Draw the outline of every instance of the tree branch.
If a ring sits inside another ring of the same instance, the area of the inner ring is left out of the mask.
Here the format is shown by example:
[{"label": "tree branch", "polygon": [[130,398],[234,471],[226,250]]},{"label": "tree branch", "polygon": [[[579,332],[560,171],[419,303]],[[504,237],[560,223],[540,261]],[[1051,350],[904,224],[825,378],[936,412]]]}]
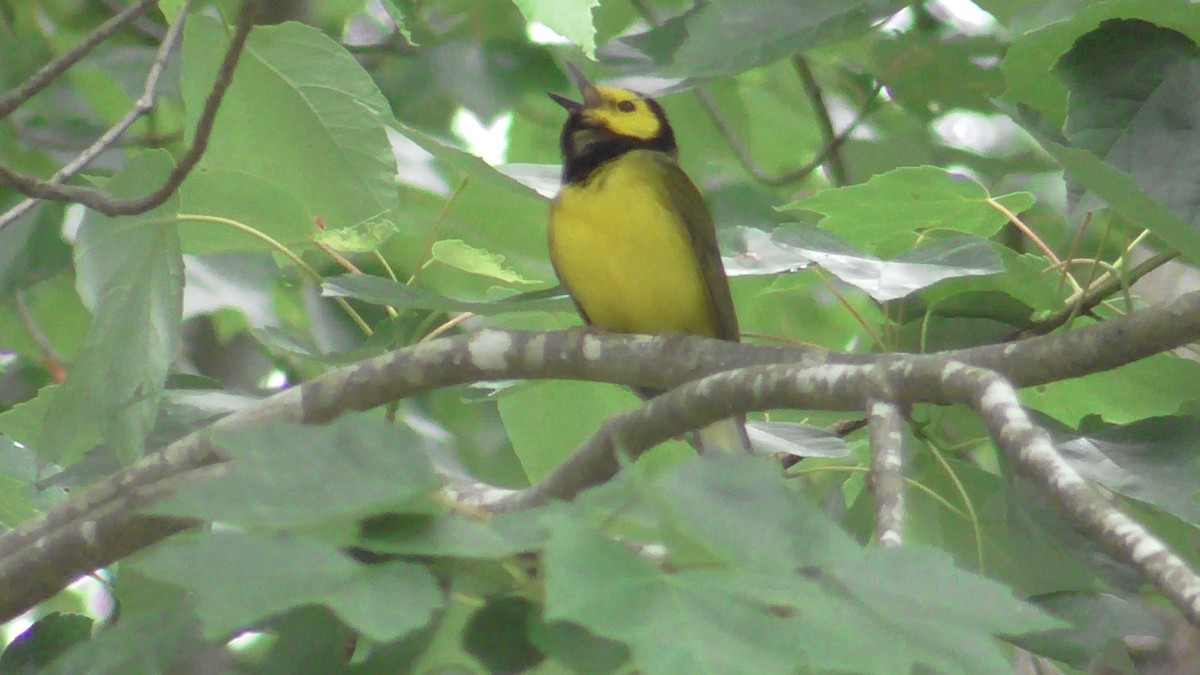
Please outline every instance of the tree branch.
[{"label": "tree branch", "polygon": [[[845,186],[848,182],[848,174],[840,152],[840,146],[844,139],[840,140],[830,116],[828,106],[822,89],[804,56],[798,54],[792,58],[792,63],[799,76],[804,90],[820,128],[825,147],[829,148],[825,163],[829,171],[831,183],[836,186]],[[875,100],[876,92],[870,100]]]},{"label": "tree branch", "polygon": [[1068,323],[1073,317],[1085,315],[1108,298],[1179,256],[1178,251],[1165,251],[1143,261],[1124,275],[1110,275],[1102,282],[1088,288],[1075,302],[1052,316],[1036,322],[1028,328],[1014,335],[1011,339],[1016,339],[1033,335],[1045,335]]},{"label": "tree branch", "polygon": [[875,538],[881,547],[900,546],[903,542],[905,511],[905,484],[903,472],[903,449],[902,416],[899,408],[889,397],[870,401],[867,407],[870,428],[871,464],[869,483],[876,505],[876,517]]},{"label": "tree branch", "polygon": [[771,187],[777,187],[799,182],[805,179],[829,159],[858,128],[875,108],[884,85],[879,83],[861,108],[853,121],[822,148],[808,163],[797,169],[777,176],[772,176],[759,166],[747,147],[743,144],[732,124],[723,114],[710,94],[706,90],[698,89],[694,92],[698,101],[707,113],[743,168],[758,182]]},{"label": "tree branch", "polygon": [[[198,120],[192,144],[180,159],[163,185],[144,197],[128,199],[116,199],[99,190],[65,185],[61,183],[82,169],[104,150],[111,146],[134,122],[153,108],[159,78],[169,52],[179,37],[189,2],[181,10],[179,18],[168,32],[151,68],[143,94],[129,113],[87,150],[47,181],[19,174],[0,164],[0,182],[35,200],[44,199],[79,203],[109,216],[134,215],[157,207],[170,197],[200,160],[206,150],[214,122],[225,93],[232,82],[234,72],[253,24],[259,0],[244,0],[233,36]],[[24,202],[0,218],[0,229],[12,222],[30,208],[32,202]]]},{"label": "tree branch", "polygon": [[89,53],[98,45],[108,39],[147,10],[156,0],[142,0],[124,9],[106,21],[80,43],[66,53],[46,64],[16,87],[0,97],[0,120],[7,118],[11,113],[46,87],[55,79]]},{"label": "tree branch", "polygon": [[[568,379],[625,384],[667,390],[717,372],[718,376],[666,393],[603,427],[610,439],[607,453],[592,450],[597,464],[578,476],[561,471],[537,487],[515,493],[451,476],[448,492],[496,510],[572,494],[613,471],[611,435],[618,437],[623,451],[636,451],[637,439],[667,437],[746,410],[796,406],[832,410],[861,409],[872,395],[876,366],[900,364],[913,372],[939,375],[948,362],[960,362],[995,371],[1019,386],[1029,386],[1112,369],[1200,339],[1200,291],[1166,304],[1057,335],[1032,338],[1021,342],[926,355],[848,355],[824,351],[739,344],[691,336],[658,337],[584,333],[489,330],[426,342],[333,370],[202,429],[79,493],[67,502],[0,537],[0,622],[52,595],[79,576],[147,546],[190,524],[186,521],[149,519],[134,512],[168,493],[178,481],[200,476],[225,460],[204,440],[208,433],[272,422],[325,423],[350,410],[364,410],[434,389],[471,382],[507,379]],[[912,399],[945,404],[960,401],[963,395],[916,379],[894,386],[898,406]],[[586,461],[574,458],[567,462],[577,467]],[[603,439],[588,441],[603,450]]]}]

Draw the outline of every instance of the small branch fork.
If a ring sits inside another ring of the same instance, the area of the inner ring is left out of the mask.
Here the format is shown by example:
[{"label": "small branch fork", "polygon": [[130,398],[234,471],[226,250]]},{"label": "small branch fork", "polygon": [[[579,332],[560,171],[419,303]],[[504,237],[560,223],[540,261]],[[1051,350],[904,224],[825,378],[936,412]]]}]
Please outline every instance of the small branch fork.
[{"label": "small branch fork", "polygon": [[898,545],[903,539],[903,501],[899,435],[901,412],[914,402],[969,404],[983,418],[998,447],[1022,474],[1053,496],[1076,526],[1105,543],[1116,555],[1141,569],[1194,624],[1200,625],[1200,580],[1169,548],[1083,480],[1054,450],[1046,434],[1032,423],[1017,401],[1014,386],[1029,386],[1111,369],[1200,339],[1200,295],[1200,291],[1133,315],[1017,343],[925,355],[848,355],[811,350],[728,343],[703,338],[490,330],[433,340],[330,371],[185,437],[103,481],[78,492],[72,499],[0,538],[0,622],[57,593],[76,578],[198,523],[191,520],[144,516],[138,512],[186,482],[202,480],[228,470],[230,464],[207,440],[213,432],[279,421],[322,424],[350,410],[364,410],[438,388],[471,382],[523,378],[587,380],[651,387],[669,392],[611,420],[555,473],[527,490],[508,490],[480,483],[467,476],[447,474],[443,497],[490,512],[512,511],[571,497],[614,476],[620,467],[615,448],[633,457],[656,444],[719,419],[754,410],[783,409],[868,410],[875,453],[872,483],[879,505],[879,545]]},{"label": "small branch fork", "polygon": [[[91,145],[47,180],[21,174],[0,163],[0,184],[13,189],[29,198],[0,216],[0,230],[16,221],[42,199],[78,203],[110,216],[133,215],[151,210],[167,200],[199,162],[206,150],[215,120],[254,23],[259,0],[246,0],[242,5],[231,41],[200,115],[191,145],[181,157],[163,185],[143,197],[124,199],[112,197],[100,190],[66,185],[66,181],[88,166],[96,157],[109,148],[138,120],[153,109],[162,72],[172,50],[179,41],[190,2],[186,3],[163,39],[150,68],[142,94],[129,112]],[[19,106],[94,47],[96,34],[107,30],[106,38],[139,14],[128,10],[114,17],[78,47],[45,67],[0,101],[0,105]],[[143,9],[151,3],[143,2],[129,9]]]}]

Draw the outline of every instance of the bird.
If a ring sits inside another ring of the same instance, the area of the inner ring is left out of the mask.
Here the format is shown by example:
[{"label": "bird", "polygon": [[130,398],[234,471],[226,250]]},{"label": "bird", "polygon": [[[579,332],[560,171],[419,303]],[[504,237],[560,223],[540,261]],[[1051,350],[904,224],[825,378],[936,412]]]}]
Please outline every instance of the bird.
[{"label": "bird", "polygon": [[[573,63],[566,67],[583,100],[578,102],[549,92],[549,96],[569,113],[559,138],[563,161],[562,186],[551,204],[548,228],[549,255],[556,274],[587,325],[609,332],[661,335],[688,334],[739,342],[740,333],[727,277],[720,256],[713,219],[700,192],[678,163],[678,147],[674,131],[660,102],[631,90],[593,85]],[[751,451],[742,417],[717,422],[693,435],[692,440],[700,453]],[[638,391],[647,398],[660,392]]]}]

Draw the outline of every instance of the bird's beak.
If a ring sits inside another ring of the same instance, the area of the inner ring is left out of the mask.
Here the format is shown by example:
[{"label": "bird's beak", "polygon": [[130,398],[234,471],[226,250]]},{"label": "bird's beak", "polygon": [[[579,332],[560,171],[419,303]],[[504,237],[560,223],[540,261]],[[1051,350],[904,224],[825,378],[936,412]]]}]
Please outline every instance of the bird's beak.
[{"label": "bird's beak", "polygon": [[582,103],[548,92],[549,97],[567,110],[573,112],[588,108],[597,108],[601,103],[601,96],[596,88],[573,63],[568,62],[566,65],[570,78],[580,91],[583,101]]}]

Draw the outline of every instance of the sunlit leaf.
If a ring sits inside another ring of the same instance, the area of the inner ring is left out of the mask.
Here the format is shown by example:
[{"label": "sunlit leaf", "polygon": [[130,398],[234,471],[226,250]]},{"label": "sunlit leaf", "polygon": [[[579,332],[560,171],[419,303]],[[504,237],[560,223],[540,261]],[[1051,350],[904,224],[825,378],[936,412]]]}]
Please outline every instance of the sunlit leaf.
[{"label": "sunlit leaf", "polygon": [[864,184],[822,191],[781,208],[815,211],[826,215],[819,225],[852,243],[870,249],[883,239],[900,231],[916,231],[942,229],[985,237],[995,234],[1009,219],[996,203],[1017,215],[1034,204],[1033,196],[1028,193],[1019,193],[993,198],[982,184],[968,177],[954,174],[939,168],[925,166],[898,169],[875,177]]},{"label": "sunlit leaf", "polygon": [[592,10],[600,5],[600,0],[513,0],[529,21],[541,23],[577,44],[589,58],[595,58],[595,36],[596,32],[592,19]]},{"label": "sunlit leaf", "polygon": [[435,242],[431,250],[431,258],[441,263],[469,273],[493,278],[508,283],[517,284],[535,283],[535,281],[526,279],[503,265],[505,256],[470,246],[461,240],[451,239]]},{"label": "sunlit leaf", "polygon": [[570,311],[572,306],[566,292],[558,287],[550,289],[517,294],[492,302],[478,302],[462,301],[442,296],[420,287],[410,286],[387,278],[367,275],[344,275],[327,280],[322,287],[324,294],[331,297],[349,297],[366,302],[399,308],[422,309],[449,312],[470,312],[483,315],[523,311]]},{"label": "sunlit leaf", "polygon": [[975,237],[957,237],[941,240],[916,248],[893,260],[885,261],[853,248],[824,230],[812,227],[790,226],[776,231],[772,237],[775,242],[808,259],[881,302],[900,298],[944,280],[961,277],[996,274],[1003,271],[1003,265],[989,242]]}]

